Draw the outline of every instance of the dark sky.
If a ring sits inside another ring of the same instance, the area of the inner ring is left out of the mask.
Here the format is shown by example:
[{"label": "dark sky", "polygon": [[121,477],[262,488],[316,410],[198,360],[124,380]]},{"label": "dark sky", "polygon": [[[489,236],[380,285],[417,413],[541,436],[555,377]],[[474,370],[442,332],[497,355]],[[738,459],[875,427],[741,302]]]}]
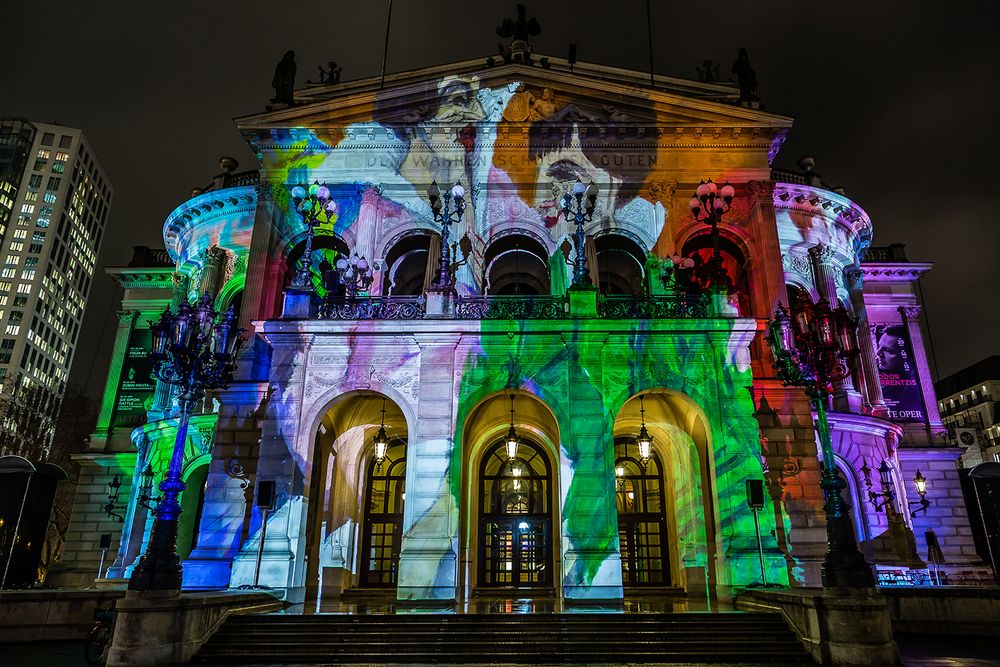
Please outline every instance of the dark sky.
[{"label": "dark sky", "polygon": [[[995,160],[1000,153],[995,3],[987,0],[927,3],[881,0],[818,2],[764,0],[708,3],[652,1],[656,72],[695,78],[695,68],[705,57],[721,62],[726,73],[740,46],[747,46],[767,109],[796,117],[796,126],[775,164],[793,168],[798,156],[812,153],[825,180],[841,185],[873,218],[876,244],[906,243],[909,259],[937,263],[923,282],[940,372],[944,376],[997,351],[995,331],[1000,323],[996,253],[1000,247]],[[217,157],[231,154],[249,169],[254,161],[233,126],[232,117],[263,110],[274,65],[287,48],[296,50],[300,83],[315,76],[316,63],[337,60],[347,80],[379,74],[387,2],[176,1],[163,3],[50,1],[7,3],[0,47],[0,116],[21,116],[83,128],[117,189],[98,266],[125,264],[135,244],[160,246],[164,216],[218,171]],[[391,72],[496,53],[496,23],[515,12],[509,0],[395,0],[388,66]],[[643,70],[648,68],[645,0],[537,0],[527,8],[542,24],[535,51],[564,57],[569,43],[577,42],[579,60]],[[112,280],[101,274],[95,281],[71,378],[100,392],[115,325]]]}]

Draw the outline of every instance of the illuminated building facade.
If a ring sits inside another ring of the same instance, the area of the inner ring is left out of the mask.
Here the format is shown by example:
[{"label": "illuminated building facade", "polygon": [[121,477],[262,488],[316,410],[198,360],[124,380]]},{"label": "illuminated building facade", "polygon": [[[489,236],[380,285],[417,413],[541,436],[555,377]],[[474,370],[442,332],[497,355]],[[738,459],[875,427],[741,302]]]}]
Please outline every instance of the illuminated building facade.
[{"label": "illuminated building facade", "polygon": [[971,468],[982,462],[1000,462],[1000,356],[993,355],[938,381],[935,385],[942,422],[948,430],[950,442],[965,449],[962,461],[963,468]]},{"label": "illuminated building facade", "polygon": [[[112,187],[83,131],[58,125],[9,119],[0,121],[0,257],[4,258],[0,271],[0,377],[5,391],[22,396],[35,408],[46,412],[56,411],[67,381],[113,193]],[[7,451],[20,451],[16,441],[21,436],[5,430],[2,437]]]},{"label": "illuminated building facade", "polygon": [[[768,582],[818,586],[826,540],[813,419],[805,394],[777,382],[759,333],[776,307],[803,291],[849,308],[864,333],[852,377],[837,384],[831,402],[835,452],[848,483],[859,539],[869,560],[911,578],[925,570],[924,527],[935,527],[950,565],[981,566],[961,545],[970,528],[958,503],[957,449],[947,445],[930,389],[914,284],[928,264],[895,262],[871,248],[872,222],[860,206],[824,183],[807,160],[796,173],[771,169],[792,119],[741,105],[735,87],[660,77],[652,90],[645,74],[549,59],[548,66],[465,62],[390,76],[384,89],[373,79],[297,90],[295,104],[236,120],[261,165],[253,183],[219,182],[176,208],[164,225],[165,246],[177,270],[171,286],[158,276],[149,295],[124,305],[138,324],[169,302],[209,292],[220,309],[238,303],[241,324],[255,333],[231,387],[212,396],[185,453],[184,586],[198,590],[253,584],[261,531],[260,482],[275,482],[276,506],[269,512],[259,581],[309,604],[354,591],[390,592],[402,600],[461,600],[494,590],[611,600],[647,586],[727,593],[760,580],[757,537],[746,497],[746,480],[766,480],[766,506],[759,516]],[[152,522],[137,500],[142,469],[160,476],[172,441],[170,392],[151,387],[147,421],[125,435],[105,419],[99,427],[117,459],[96,438],[89,457],[123,479],[124,528],[110,577],[127,576]],[[731,184],[736,192],[714,241],[710,226],[693,221],[688,201],[702,179]],[[435,181],[445,193],[461,182],[465,209],[445,235],[426,192]],[[581,233],[560,209],[578,182],[598,188]],[[731,286],[722,292],[701,289],[697,271],[718,246]],[[298,209],[312,184],[322,206],[314,238]],[[926,474],[931,508],[913,516],[915,469]],[[117,404],[123,356],[120,351],[111,369],[107,404]],[[883,460],[893,497],[876,511]]]}]

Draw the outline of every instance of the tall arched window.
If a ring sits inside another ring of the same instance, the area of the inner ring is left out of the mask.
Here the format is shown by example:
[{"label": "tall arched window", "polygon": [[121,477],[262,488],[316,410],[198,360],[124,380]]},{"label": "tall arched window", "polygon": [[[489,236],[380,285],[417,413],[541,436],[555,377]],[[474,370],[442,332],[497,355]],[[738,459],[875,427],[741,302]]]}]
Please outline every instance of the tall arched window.
[{"label": "tall arched window", "polygon": [[496,443],[485,453],[480,467],[479,580],[482,586],[533,587],[551,585],[551,467],[540,446],[524,439],[519,444],[516,459],[509,459],[503,442]]},{"label": "tall arched window", "polygon": [[366,510],[363,530],[361,574],[361,586],[389,587],[396,586],[402,533],[403,506],[405,495],[406,442],[400,439],[391,442],[387,449],[385,459],[379,464],[374,459],[369,463],[365,497]]},{"label": "tall arched window", "polygon": [[385,259],[386,271],[384,277],[383,294],[400,296],[405,295],[420,295],[424,288],[431,238],[429,234],[420,233],[406,236],[401,239],[392,246],[387,253]]},{"label": "tall arched window", "polygon": [[643,465],[634,439],[617,439],[615,446],[616,496],[623,581],[624,586],[670,585],[668,540],[665,518],[664,483],[660,461],[654,452],[649,460]]}]

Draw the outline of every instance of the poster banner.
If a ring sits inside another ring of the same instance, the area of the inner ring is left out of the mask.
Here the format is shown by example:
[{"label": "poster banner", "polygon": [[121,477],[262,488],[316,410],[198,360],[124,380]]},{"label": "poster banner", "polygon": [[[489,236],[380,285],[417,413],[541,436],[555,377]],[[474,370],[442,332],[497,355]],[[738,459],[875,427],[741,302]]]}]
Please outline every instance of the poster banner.
[{"label": "poster banner", "polygon": [[155,381],[152,377],[153,366],[148,356],[151,342],[150,329],[134,329],[130,337],[124,360],[116,398],[114,414],[112,421],[113,426],[122,427],[135,427],[146,422],[146,403],[153,395],[155,388]]},{"label": "poster banner", "polygon": [[912,347],[906,326],[900,323],[877,323],[872,325],[872,334],[874,342],[880,383],[888,412],[888,419],[897,422],[926,422],[926,414],[922,396]]}]

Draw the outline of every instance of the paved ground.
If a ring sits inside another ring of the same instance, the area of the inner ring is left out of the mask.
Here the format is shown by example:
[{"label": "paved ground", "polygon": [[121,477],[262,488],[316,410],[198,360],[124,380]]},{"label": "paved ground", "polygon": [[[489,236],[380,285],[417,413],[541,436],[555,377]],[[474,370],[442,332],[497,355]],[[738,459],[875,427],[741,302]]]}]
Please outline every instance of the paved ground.
[{"label": "paved ground", "polygon": [[[903,667],[1000,667],[1000,642],[997,638],[977,637],[956,637],[913,635],[896,635],[902,654]],[[0,647],[0,665],[7,667],[85,667],[82,642],[48,642],[47,643],[13,644]],[[686,667],[674,664],[669,667]]]}]

